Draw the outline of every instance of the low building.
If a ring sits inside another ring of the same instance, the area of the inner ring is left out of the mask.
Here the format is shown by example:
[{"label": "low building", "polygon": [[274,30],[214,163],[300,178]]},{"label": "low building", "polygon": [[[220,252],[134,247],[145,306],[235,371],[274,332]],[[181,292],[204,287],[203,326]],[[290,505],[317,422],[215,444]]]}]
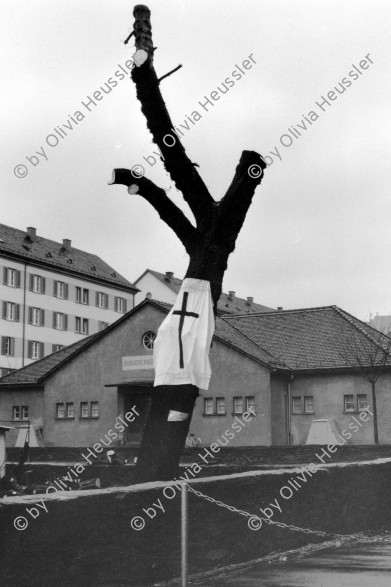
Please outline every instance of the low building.
[{"label": "low building", "polygon": [[[138,288],[139,292],[135,295],[136,304],[147,298],[158,300],[172,304],[174,303],[179,292],[183,280],[174,276],[174,272],[168,271],[164,274],[150,269],[146,269],[143,274],[135,280],[134,285]],[[238,314],[268,312],[273,311],[274,309],[254,302],[253,297],[248,297],[244,299],[237,296],[235,291],[230,291],[227,293],[222,293],[218,302],[217,311],[219,315],[230,314],[234,313]]]},{"label": "low building", "polygon": [[[213,374],[209,391],[202,391],[194,412],[190,430],[205,445],[226,437],[226,431],[238,430],[228,444],[235,446],[305,444],[313,420],[323,419],[333,420],[333,427],[348,444],[373,444],[373,409],[369,385],[343,356],[342,334],[372,340],[379,333],[335,306],[254,314],[221,316],[216,318],[216,328],[210,355]],[[0,383],[0,420],[15,420],[15,426],[27,411],[31,425],[42,429],[45,445],[91,447],[95,443],[132,445],[139,444],[153,389],[154,375],[152,357],[153,340],[158,328],[170,308],[169,304],[147,299],[102,331],[96,333],[3,378]],[[391,443],[391,363],[377,383],[380,442]],[[257,414],[244,426],[242,414],[251,409]],[[11,431],[8,435],[9,445],[15,445]]]},{"label": "low building", "polygon": [[134,306],[134,298],[137,288],[96,255],[74,248],[69,238],[60,243],[38,236],[35,228],[29,226],[25,232],[0,223],[0,299],[1,309],[0,358],[0,376],[26,365],[104,328],[124,314]]}]

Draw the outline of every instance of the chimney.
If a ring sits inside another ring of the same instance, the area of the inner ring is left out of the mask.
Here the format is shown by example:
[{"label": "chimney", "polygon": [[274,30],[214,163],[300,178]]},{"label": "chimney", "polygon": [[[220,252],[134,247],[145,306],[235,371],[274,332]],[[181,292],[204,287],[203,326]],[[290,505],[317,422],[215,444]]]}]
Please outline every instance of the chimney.
[{"label": "chimney", "polygon": [[166,275],[165,280],[169,282],[170,281],[173,279],[174,273],[170,271],[168,271],[164,274]]},{"label": "chimney", "polygon": [[278,312],[279,311],[282,311],[283,309],[283,307],[277,307]]},{"label": "chimney", "polygon": [[36,228],[32,227],[27,227],[26,234],[27,241],[28,240],[32,242],[35,240],[36,236]]},{"label": "chimney", "polygon": [[63,239],[63,245],[62,249],[68,252],[71,247],[71,240],[69,239]]},{"label": "chimney", "polygon": [[228,298],[230,301],[234,301],[235,299],[235,291],[229,291],[228,294]]},{"label": "chimney", "polygon": [[253,302],[253,297],[247,297],[247,300],[246,305],[252,306]]},{"label": "chimney", "polygon": [[146,299],[152,299],[152,294],[151,292],[147,292],[146,295]]}]

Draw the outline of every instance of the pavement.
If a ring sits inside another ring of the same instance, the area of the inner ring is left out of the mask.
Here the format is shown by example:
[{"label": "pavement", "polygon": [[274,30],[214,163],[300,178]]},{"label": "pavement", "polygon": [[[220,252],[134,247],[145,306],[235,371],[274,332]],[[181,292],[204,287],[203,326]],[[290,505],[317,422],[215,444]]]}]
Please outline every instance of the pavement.
[{"label": "pavement", "polygon": [[193,583],[199,587],[218,587],[223,585],[229,587],[364,587],[391,587],[391,542],[378,541],[380,542],[348,544],[319,551],[311,555],[276,564],[254,566],[242,572],[214,579],[210,578],[204,583]]}]

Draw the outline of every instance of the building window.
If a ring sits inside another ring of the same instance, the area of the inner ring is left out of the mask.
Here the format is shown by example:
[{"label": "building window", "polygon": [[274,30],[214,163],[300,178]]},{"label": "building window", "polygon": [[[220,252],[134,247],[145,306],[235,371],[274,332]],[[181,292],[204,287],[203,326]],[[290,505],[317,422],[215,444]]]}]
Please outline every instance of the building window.
[{"label": "building window", "polygon": [[44,277],[37,275],[30,274],[30,281],[29,288],[32,292],[44,294],[45,292],[46,281]]},{"label": "building window", "polygon": [[22,405],[24,406],[13,406],[13,420],[27,420],[29,419],[28,410],[28,406]]},{"label": "building window", "polygon": [[153,350],[154,342],[156,338],[156,334],[152,331],[147,331],[142,337],[142,343],[145,349],[149,350]]},{"label": "building window", "polygon": [[108,309],[108,294],[101,292],[97,291],[99,292],[96,292],[96,305],[98,308],[107,309]]},{"label": "building window", "polygon": [[98,325],[99,331],[101,331],[107,328],[109,324],[108,323],[108,322],[103,321],[99,321],[99,327]]},{"label": "building window", "polygon": [[10,287],[20,287],[21,283],[21,272],[15,269],[4,267],[3,270],[3,284]]},{"label": "building window", "polygon": [[253,396],[247,396],[246,399],[246,411],[251,411],[255,412],[255,397]]},{"label": "building window", "polygon": [[362,411],[369,407],[368,404],[367,398],[367,394],[358,394],[357,397],[357,401],[358,411]]},{"label": "building window", "polygon": [[352,394],[348,394],[350,395],[344,395],[344,411],[346,412],[350,412],[355,411],[355,406],[354,395]]},{"label": "building window", "polygon": [[80,417],[83,418],[99,418],[99,402],[97,401],[94,401],[90,402],[81,402],[80,405]]},{"label": "building window", "polygon": [[4,355],[9,356],[13,356],[15,351],[15,338],[11,337],[3,336],[1,338],[1,354]]},{"label": "building window", "polygon": [[313,396],[304,396],[304,412],[307,413],[313,413],[315,412],[314,405],[314,400]]},{"label": "building window", "polygon": [[292,413],[295,414],[301,413],[302,410],[301,405],[301,397],[299,396],[293,396],[292,399]]},{"label": "building window", "polygon": [[44,326],[45,322],[45,313],[43,309],[33,307],[29,307],[28,310],[28,320],[29,324],[39,326]]},{"label": "building window", "polygon": [[204,398],[204,414],[206,415],[210,415],[214,414],[214,402],[213,398]]},{"label": "building window", "polygon": [[69,290],[68,286],[69,285],[64,282],[55,280],[53,284],[53,295],[61,299],[68,299],[68,290]]},{"label": "building window", "polygon": [[81,402],[80,405],[80,410],[81,418],[88,418],[89,416],[89,403],[87,402]]},{"label": "building window", "polygon": [[43,342],[33,341],[28,341],[27,350],[28,354],[28,358],[34,359],[34,360],[43,358],[44,354],[44,344]]},{"label": "building window", "polygon": [[99,402],[95,401],[91,402],[91,417],[94,418],[98,418],[99,416]]},{"label": "building window", "polygon": [[53,353],[58,351],[64,348],[64,345],[58,344],[53,344],[52,347],[52,351]]},{"label": "building window", "polygon": [[12,302],[9,302],[3,301],[2,310],[2,315],[3,319],[11,321],[20,321],[20,305]]},{"label": "building window", "polygon": [[0,368],[0,376],[3,377],[12,373],[15,371],[16,371],[16,369]]},{"label": "building window", "polygon": [[89,304],[89,290],[85,288],[77,287],[76,288],[76,302],[79,303],[87,305]]},{"label": "building window", "polygon": [[126,299],[125,299],[121,297],[115,297],[114,300],[114,308],[116,312],[122,313],[126,313],[127,309],[127,304]]},{"label": "building window", "polygon": [[73,402],[69,402],[67,403],[66,404],[66,417],[69,418],[74,418],[74,404]]},{"label": "building window", "polygon": [[53,312],[53,328],[54,328],[58,330],[67,330],[68,324],[68,318],[66,314],[58,312]]},{"label": "building window", "polygon": [[216,414],[220,415],[224,415],[226,413],[225,398],[223,397],[217,397],[216,400]]},{"label": "building window", "polygon": [[56,406],[56,417],[57,419],[61,419],[65,418],[65,407],[64,403],[57,403]]},{"label": "building window", "polygon": [[233,398],[233,410],[234,414],[242,414],[243,412],[243,398],[238,396]]},{"label": "building window", "polygon": [[75,320],[75,329],[76,333],[84,334],[88,335],[89,330],[89,326],[88,319],[85,319],[80,317],[76,317]]}]

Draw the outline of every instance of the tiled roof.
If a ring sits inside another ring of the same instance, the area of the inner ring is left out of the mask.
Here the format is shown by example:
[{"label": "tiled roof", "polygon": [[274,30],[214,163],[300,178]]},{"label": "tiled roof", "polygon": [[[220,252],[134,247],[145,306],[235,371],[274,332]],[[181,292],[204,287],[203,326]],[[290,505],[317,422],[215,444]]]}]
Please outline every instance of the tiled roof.
[{"label": "tiled roof", "polygon": [[[283,311],[242,316],[225,316],[223,320],[234,326],[251,340],[259,347],[272,354],[277,360],[295,370],[334,368],[350,367],[357,362],[356,353],[362,354],[361,361],[365,361],[364,354],[380,340],[381,333],[344,311],[335,306]],[[387,362],[391,365],[391,359]]]},{"label": "tiled roof", "polygon": [[[265,312],[269,312],[274,311],[274,309],[254,302],[250,303],[245,299],[234,296],[234,299],[230,299],[229,294],[222,293],[219,300],[217,310],[219,315],[228,314],[239,314]],[[149,269],[147,269],[135,282],[135,284],[148,272],[154,276],[172,290],[178,294],[183,281],[183,280],[174,276],[172,278],[168,278],[166,274]]]},{"label": "tiled roof", "polygon": [[38,235],[31,240],[25,237],[27,232],[0,224],[0,256],[4,255],[27,260],[32,263],[43,265],[50,269],[57,270],[98,281],[105,282],[110,285],[133,291],[138,291],[131,283],[96,255],[71,247],[67,250],[59,243]]}]

